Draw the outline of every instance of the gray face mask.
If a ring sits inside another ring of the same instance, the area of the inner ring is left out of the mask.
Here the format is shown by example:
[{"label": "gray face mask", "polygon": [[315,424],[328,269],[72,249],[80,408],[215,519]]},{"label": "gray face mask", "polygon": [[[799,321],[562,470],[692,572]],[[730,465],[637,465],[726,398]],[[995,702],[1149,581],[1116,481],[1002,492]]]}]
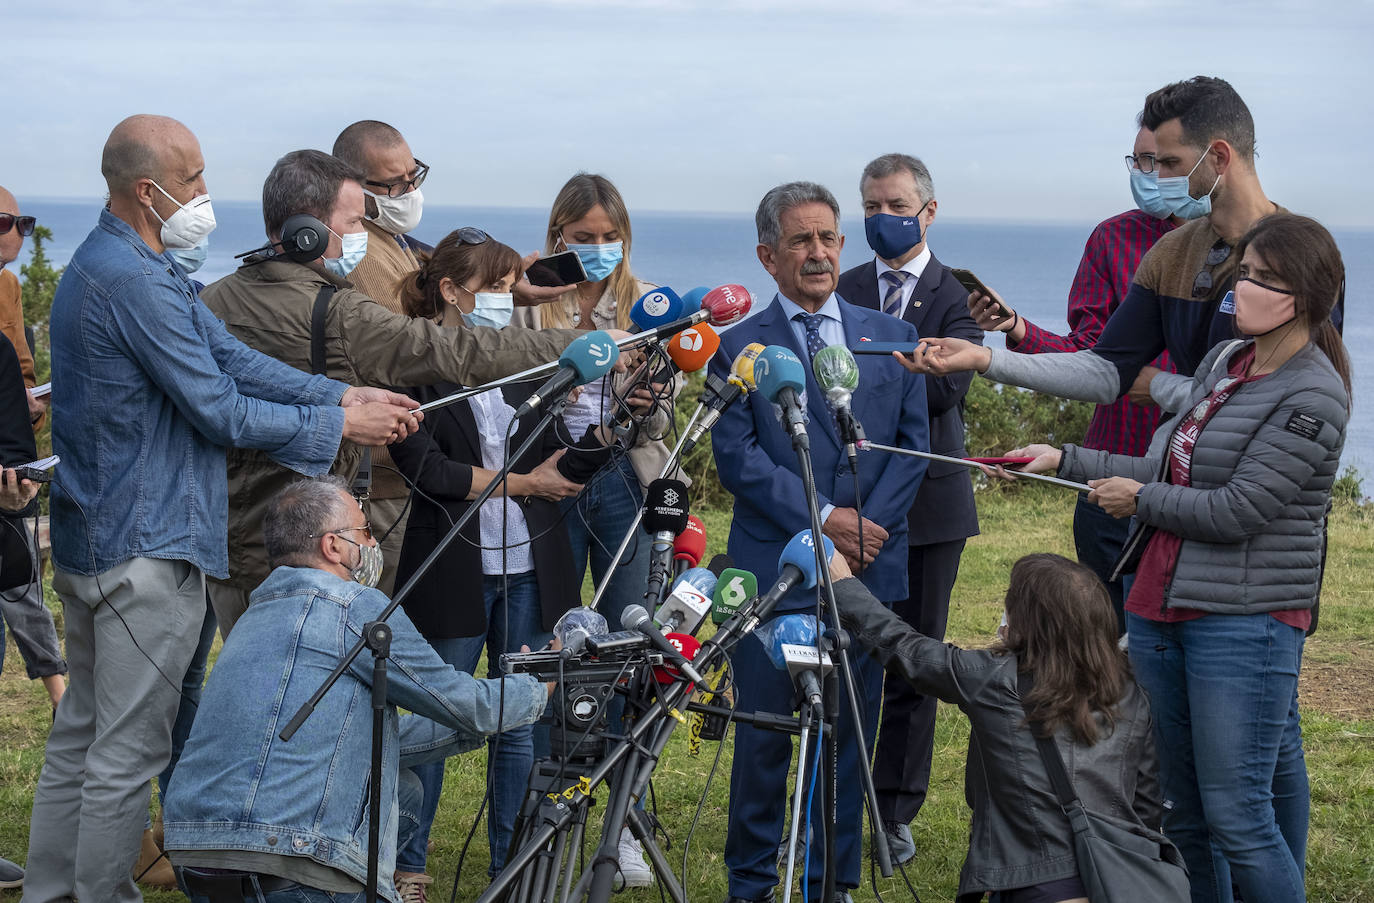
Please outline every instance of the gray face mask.
[{"label": "gray face mask", "polygon": [[359,550],[359,561],[350,571],[350,576],[353,581],[370,588],[375,588],[379,582],[383,567],[383,553],[379,544],[363,545],[345,537],[340,537],[356,546]]}]

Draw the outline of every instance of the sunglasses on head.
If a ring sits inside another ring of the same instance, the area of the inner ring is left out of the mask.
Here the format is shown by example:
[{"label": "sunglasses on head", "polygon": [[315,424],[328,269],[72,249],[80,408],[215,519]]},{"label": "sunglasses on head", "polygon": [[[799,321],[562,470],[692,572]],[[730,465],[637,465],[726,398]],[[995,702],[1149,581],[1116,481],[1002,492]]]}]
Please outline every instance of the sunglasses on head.
[{"label": "sunglasses on head", "polygon": [[21,216],[10,213],[0,213],[0,234],[5,234],[16,228],[21,236],[26,237],[32,235],[36,226],[36,218],[32,216]]},{"label": "sunglasses on head", "polygon": [[490,236],[484,231],[474,227],[463,227],[455,231],[461,244],[468,244],[475,245],[484,243],[490,239]]}]

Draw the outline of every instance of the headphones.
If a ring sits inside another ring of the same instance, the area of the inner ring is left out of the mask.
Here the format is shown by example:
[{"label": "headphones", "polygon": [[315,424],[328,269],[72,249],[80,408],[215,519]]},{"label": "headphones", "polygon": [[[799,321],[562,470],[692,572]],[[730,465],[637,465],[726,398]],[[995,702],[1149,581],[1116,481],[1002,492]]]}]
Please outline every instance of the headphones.
[{"label": "headphones", "polygon": [[267,257],[280,256],[297,263],[309,263],[323,256],[329,240],[329,230],[321,220],[309,214],[293,214],[284,221],[281,230],[281,237],[279,241],[236,256],[240,258],[257,253],[263,253]]}]

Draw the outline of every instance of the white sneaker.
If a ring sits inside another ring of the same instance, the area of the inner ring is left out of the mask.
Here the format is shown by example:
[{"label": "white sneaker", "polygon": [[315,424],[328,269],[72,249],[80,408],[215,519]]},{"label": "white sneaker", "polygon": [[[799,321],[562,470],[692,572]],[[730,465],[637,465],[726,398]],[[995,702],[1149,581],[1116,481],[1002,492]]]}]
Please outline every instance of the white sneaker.
[{"label": "white sneaker", "polygon": [[646,887],[652,885],[654,880],[653,872],[647,863],[641,846],[628,828],[622,828],[618,843],[618,855],[620,871],[624,879],[626,887]]}]

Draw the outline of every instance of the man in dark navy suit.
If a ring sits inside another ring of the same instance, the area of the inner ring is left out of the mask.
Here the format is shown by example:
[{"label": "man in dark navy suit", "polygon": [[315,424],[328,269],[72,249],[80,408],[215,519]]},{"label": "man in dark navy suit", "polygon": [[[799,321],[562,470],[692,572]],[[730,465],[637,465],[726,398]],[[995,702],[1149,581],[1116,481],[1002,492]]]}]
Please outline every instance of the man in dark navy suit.
[{"label": "man in dark navy suit", "polygon": [[[953,335],[981,343],[983,333],[968,311],[967,292],[931,252],[926,239],[938,209],[928,168],[914,156],[892,153],[876,158],[865,167],[861,180],[866,235],[876,259],[840,275],[838,292],[849,303],[885,312],[914,326],[921,336]],[[893,610],[923,634],[942,640],[946,629],[950,597],[966,538],[979,532],[969,472],[960,465],[932,462],[908,515],[908,592]],[[909,827],[926,797],[929,782],[937,699],[916,693],[907,681],[890,680],[883,690],[883,712],[873,770],[880,812],[895,862],[906,862],[916,854]],[[962,411],[971,373],[942,377],[926,376],[931,451],[956,458],[966,455]]]},{"label": "man in dark navy suit", "polygon": [[[835,293],[842,238],[837,202],[820,184],[797,182],[775,187],[761,201],[757,215],[759,260],[777,282],[778,294],[764,310],[725,332],[711,371],[723,378],[740,349],[752,341],[788,347],[807,363],[806,414],[823,529],[877,598],[891,605],[906,596],[906,515],[926,468],[924,459],[872,455],[860,461],[858,493],[823,393],[818,388],[809,364],[816,351],[829,344],[855,345],[861,341],[914,342],[918,334],[911,324],[845,303]],[[715,427],[713,445],[721,483],[735,496],[728,550],[738,565],[755,573],[761,586],[776,580],[778,556],[788,539],[811,524],[795,453],[768,400],[755,393],[728,410]],[[789,736],[739,725],[736,729],[726,853],[731,901],[769,900],[778,881],[776,852],[783,833],[792,745]],[[890,356],[861,356],[852,409],[872,440],[912,448],[928,449],[926,379],[906,371]],[[853,720],[843,700],[838,728],[840,781],[836,830],[837,885],[842,895],[860,883],[862,790],[856,774],[868,765],[858,756]],[[760,641],[746,638],[735,650],[733,677],[740,711],[792,712],[793,687],[785,671],[774,670]],[[871,748],[879,708],[882,674],[874,659],[857,648],[850,651],[863,709],[860,720]],[[824,806],[812,809],[809,862],[810,900],[819,901],[823,871]],[[779,604],[778,612],[815,612],[817,591],[792,593]],[[863,549],[858,542],[862,517]]]}]

